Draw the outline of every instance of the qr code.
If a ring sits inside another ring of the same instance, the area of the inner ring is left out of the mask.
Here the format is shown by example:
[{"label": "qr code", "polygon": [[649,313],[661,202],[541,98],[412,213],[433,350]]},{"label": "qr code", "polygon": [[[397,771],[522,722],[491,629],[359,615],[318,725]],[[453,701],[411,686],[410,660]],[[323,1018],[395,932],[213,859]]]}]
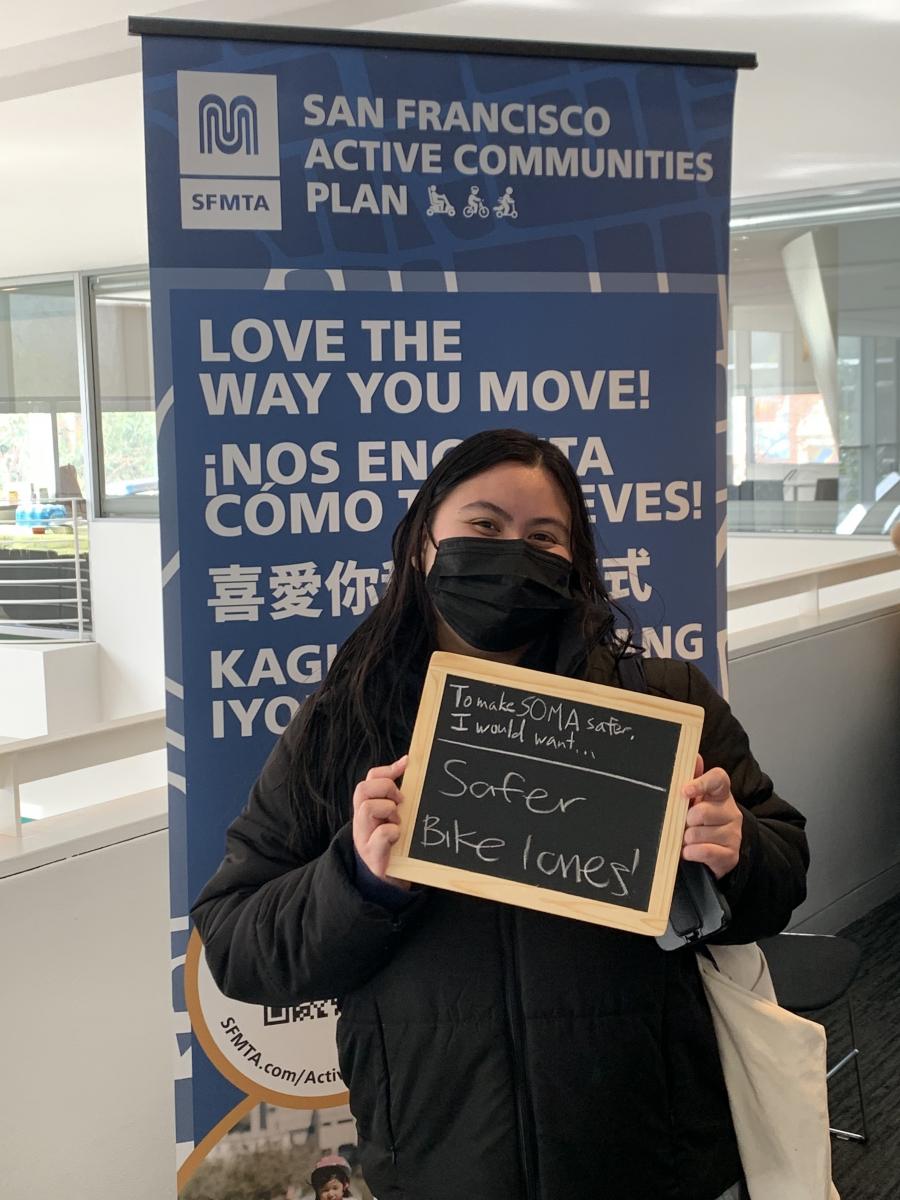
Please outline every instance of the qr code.
[{"label": "qr code", "polygon": [[264,1026],[285,1024],[312,1019],[320,1019],[338,1015],[339,1010],[336,1000],[332,999],[314,1001],[293,1006],[277,1007],[265,1006],[264,1011]]}]

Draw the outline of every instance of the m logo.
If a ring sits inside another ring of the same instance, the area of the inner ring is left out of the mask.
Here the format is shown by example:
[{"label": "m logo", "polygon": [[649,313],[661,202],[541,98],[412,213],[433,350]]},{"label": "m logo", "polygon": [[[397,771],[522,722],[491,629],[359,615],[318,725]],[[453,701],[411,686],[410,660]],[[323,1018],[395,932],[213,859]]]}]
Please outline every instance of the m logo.
[{"label": "m logo", "polygon": [[234,96],[228,104],[220,95],[209,93],[201,98],[199,105],[199,148],[201,154],[208,154],[215,150],[231,155],[241,151],[249,155],[259,155],[258,119],[256,103],[247,95]]},{"label": "m logo", "polygon": [[181,223],[183,229],[259,230],[281,229],[281,197],[277,94],[277,76],[269,74],[179,71],[177,75]]}]

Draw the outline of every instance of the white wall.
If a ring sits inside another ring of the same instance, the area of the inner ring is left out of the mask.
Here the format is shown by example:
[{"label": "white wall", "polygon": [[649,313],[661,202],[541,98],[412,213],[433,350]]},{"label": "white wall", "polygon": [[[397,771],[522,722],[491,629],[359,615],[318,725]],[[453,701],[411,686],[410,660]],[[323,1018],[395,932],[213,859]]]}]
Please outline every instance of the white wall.
[{"label": "white wall", "polygon": [[779,792],[807,816],[812,859],[808,899],[794,919],[811,931],[834,932],[900,890],[900,805],[897,798],[900,775],[900,607],[891,612],[732,659],[730,666],[730,703],[747,730],[756,758],[773,779]]},{"label": "white wall", "polygon": [[785,598],[732,610],[728,615],[728,632],[732,648],[763,640],[769,631],[781,623],[802,619],[805,623],[845,618],[847,605],[853,604],[859,611],[895,605],[900,601],[900,556],[895,555],[889,538],[769,536],[741,535],[728,538],[728,587],[760,582],[831,566],[848,565],[870,558],[887,558],[893,569],[819,590],[815,577],[809,576],[807,590]]},{"label": "white wall", "polygon": [[0,1106],[3,1151],[0,1190],[4,1200],[174,1200],[175,1157],[171,1065],[173,1058],[170,1011],[166,834],[156,833],[0,880],[0,961],[3,965],[0,1012],[3,1035]]},{"label": "white wall", "polygon": [[100,670],[101,720],[111,720],[164,707],[164,681],[159,524],[153,520],[104,519],[90,523],[90,566],[94,636],[101,649]]},{"label": "white wall", "polygon": [[805,537],[793,534],[778,536],[742,534],[728,537],[727,573],[729,586],[754,582],[783,575],[876,556],[890,551],[892,547],[888,537],[871,538],[861,537]]},{"label": "white wall", "polygon": [[92,642],[52,644],[26,644],[0,643],[0,679],[5,683],[0,689],[0,736],[23,739],[76,732],[98,722],[100,718],[99,677],[99,647]]},{"label": "white wall", "polygon": [[167,776],[166,750],[162,748],[154,751],[85,768],[22,785],[20,789],[21,815],[32,820],[42,820],[47,817],[76,812],[85,808],[150,790],[165,787]]}]

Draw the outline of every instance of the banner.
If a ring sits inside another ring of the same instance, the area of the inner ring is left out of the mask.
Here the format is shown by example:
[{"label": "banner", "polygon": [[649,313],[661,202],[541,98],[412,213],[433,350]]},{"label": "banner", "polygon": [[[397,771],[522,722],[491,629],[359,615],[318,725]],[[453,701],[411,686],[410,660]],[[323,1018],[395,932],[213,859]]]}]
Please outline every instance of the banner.
[{"label": "banner", "polygon": [[317,1154],[343,1153],[353,1162],[354,1128],[334,1049],[335,1003],[266,1008],[229,1001],[215,989],[188,921],[189,905],[222,857],[224,835],[277,735],[325,673],[339,644],[373,606],[390,573],[390,534],[430,469],[456,442],[480,428],[520,427],[556,441],[576,468],[595,527],[602,572],[610,595],[629,611],[646,652],[696,661],[714,681],[725,672],[725,390],[729,185],[735,67],[753,65],[749,56],[493,43],[135,19],[143,44],[155,381],[158,427],[171,798],[172,935],[179,1185],[182,1196],[223,1194],[248,1168],[271,1174],[272,1194],[300,1198]]}]

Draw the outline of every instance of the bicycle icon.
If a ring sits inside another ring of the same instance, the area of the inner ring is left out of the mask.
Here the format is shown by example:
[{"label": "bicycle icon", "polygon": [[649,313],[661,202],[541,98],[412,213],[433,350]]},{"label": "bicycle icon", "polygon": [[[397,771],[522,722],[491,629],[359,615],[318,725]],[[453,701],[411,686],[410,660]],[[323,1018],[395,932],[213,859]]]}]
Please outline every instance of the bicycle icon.
[{"label": "bicycle icon", "polygon": [[464,217],[469,218],[477,216],[483,219],[489,216],[489,209],[480,195],[480,188],[476,185],[471,185],[466,205],[463,210]]}]

